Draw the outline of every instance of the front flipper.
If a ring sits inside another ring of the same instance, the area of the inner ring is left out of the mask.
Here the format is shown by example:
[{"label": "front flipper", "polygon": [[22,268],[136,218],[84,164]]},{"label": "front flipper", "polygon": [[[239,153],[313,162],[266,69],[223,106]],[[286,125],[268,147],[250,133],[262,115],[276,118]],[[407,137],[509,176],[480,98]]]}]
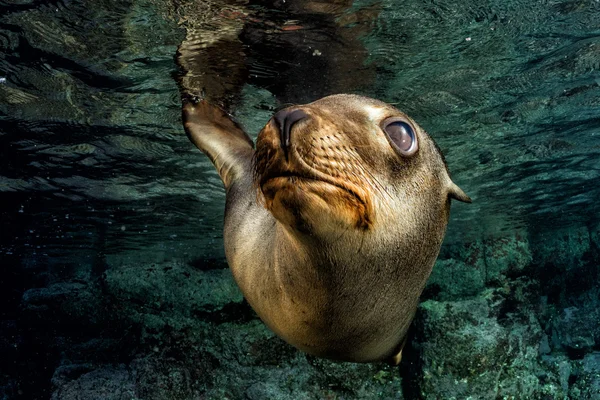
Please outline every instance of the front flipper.
[{"label": "front flipper", "polygon": [[183,122],[186,133],[191,141],[210,158],[227,189],[236,178],[248,174],[251,169],[252,156],[254,152],[253,143],[249,136],[220,109],[204,100],[194,103],[184,100],[183,109]]},{"label": "front flipper", "polygon": [[399,365],[402,359],[402,353],[407,341],[407,336],[405,336],[400,345],[397,351],[388,361],[389,364],[394,366]]}]

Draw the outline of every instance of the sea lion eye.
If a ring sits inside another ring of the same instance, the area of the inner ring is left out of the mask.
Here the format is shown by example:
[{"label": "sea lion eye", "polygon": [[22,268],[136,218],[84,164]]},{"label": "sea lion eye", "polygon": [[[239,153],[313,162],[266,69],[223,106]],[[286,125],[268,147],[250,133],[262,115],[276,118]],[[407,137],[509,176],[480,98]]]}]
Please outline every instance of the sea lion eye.
[{"label": "sea lion eye", "polygon": [[402,155],[407,156],[413,155],[418,149],[417,137],[413,128],[410,124],[403,120],[398,118],[392,118],[385,121],[382,125],[382,127],[393,148]]}]

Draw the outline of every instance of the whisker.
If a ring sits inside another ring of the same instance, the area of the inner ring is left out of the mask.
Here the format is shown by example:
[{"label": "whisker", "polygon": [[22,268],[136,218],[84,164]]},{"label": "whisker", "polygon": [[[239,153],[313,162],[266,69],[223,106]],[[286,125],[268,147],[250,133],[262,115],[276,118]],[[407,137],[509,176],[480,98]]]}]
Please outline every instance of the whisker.
[{"label": "whisker", "polygon": [[[389,198],[387,199],[392,199],[393,197],[379,180],[372,172],[365,168],[361,168],[361,172],[365,173],[371,178],[374,188],[383,196]],[[359,166],[361,164],[360,160],[357,154],[353,154],[349,154],[350,158],[357,162]],[[353,175],[360,178],[354,171],[352,171]]]},{"label": "whisker", "polygon": [[350,228],[350,226],[349,226],[333,241],[336,242],[342,239],[343,236],[347,233]]},{"label": "whisker", "polygon": [[366,235],[362,235],[361,242],[361,243],[358,249],[357,254],[360,254],[362,250],[364,242],[365,236]]}]

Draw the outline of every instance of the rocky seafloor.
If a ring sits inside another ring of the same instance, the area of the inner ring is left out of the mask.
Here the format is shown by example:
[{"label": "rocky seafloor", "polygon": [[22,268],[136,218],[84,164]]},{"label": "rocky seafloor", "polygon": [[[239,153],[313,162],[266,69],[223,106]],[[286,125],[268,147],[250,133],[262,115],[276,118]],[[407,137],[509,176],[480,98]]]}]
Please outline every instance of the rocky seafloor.
[{"label": "rocky seafloor", "polygon": [[91,267],[77,271],[78,279],[55,281],[49,286],[26,290],[17,320],[3,322],[1,399],[48,394],[53,400],[94,399],[536,399],[600,399],[600,284],[598,264],[600,257],[600,226],[566,230],[550,235],[516,235],[444,247],[423,296],[402,365],[335,363],[307,356],[275,337],[260,321],[244,301],[225,264],[202,269],[189,263],[129,264],[115,258],[101,276],[94,277]]}]

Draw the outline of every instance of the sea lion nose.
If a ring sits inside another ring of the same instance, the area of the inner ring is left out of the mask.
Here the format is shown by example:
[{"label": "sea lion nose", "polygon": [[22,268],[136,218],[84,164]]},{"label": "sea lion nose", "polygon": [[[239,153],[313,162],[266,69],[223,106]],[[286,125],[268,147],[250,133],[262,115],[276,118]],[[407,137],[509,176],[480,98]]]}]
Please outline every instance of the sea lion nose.
[{"label": "sea lion nose", "polygon": [[280,137],[280,145],[283,150],[287,155],[287,150],[291,143],[291,130],[293,125],[297,122],[309,116],[302,110],[298,109],[292,110],[287,109],[277,112],[273,117],[273,119],[277,125],[279,129]]}]

